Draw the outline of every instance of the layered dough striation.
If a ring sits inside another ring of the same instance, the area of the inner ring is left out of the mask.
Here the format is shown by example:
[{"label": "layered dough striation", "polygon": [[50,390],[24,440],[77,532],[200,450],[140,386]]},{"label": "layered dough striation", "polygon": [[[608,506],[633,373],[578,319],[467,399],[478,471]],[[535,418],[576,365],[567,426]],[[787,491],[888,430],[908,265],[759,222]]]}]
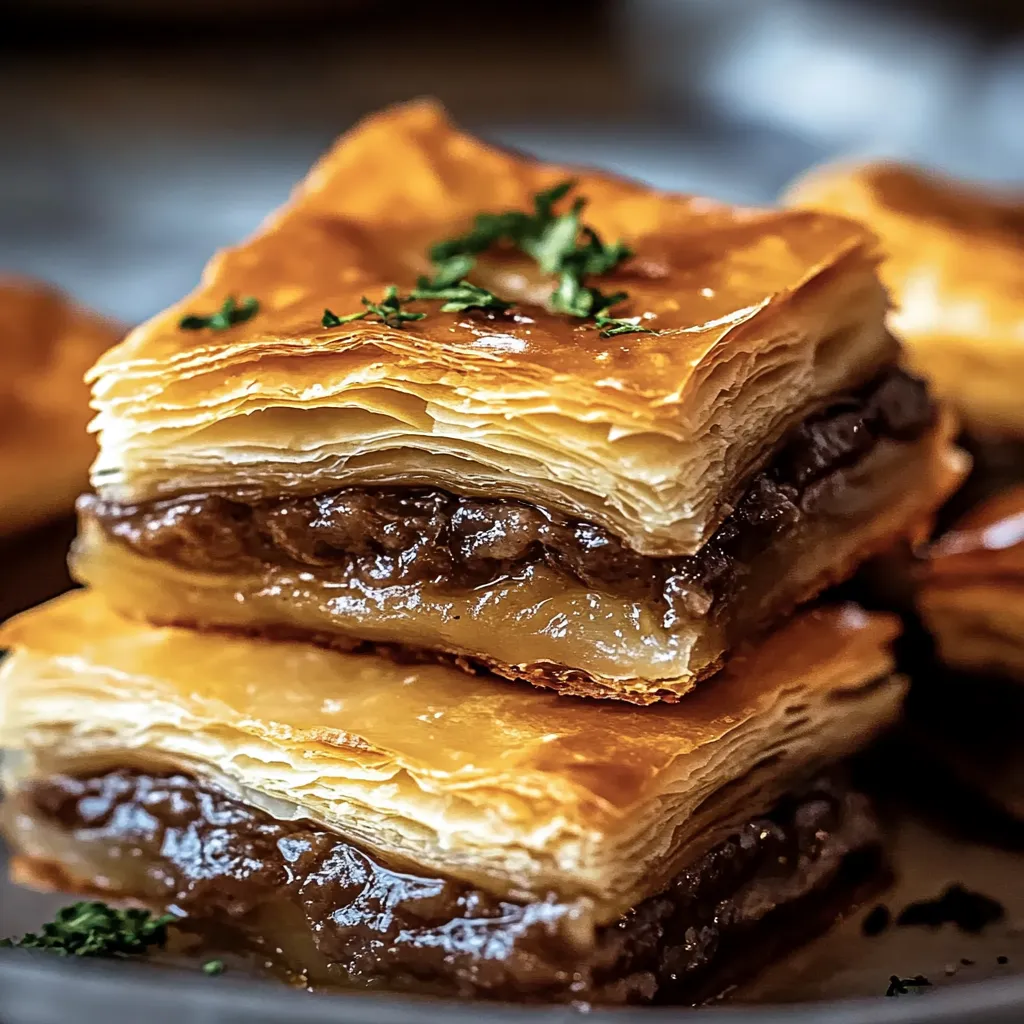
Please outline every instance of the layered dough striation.
[{"label": "layered dough striation", "polygon": [[[740,209],[654,189],[602,173],[545,165],[460,133],[434,103],[413,103],[365,120],[340,140],[254,238],[212,260],[198,289],[110,350],[91,371],[100,450],[72,564],[79,580],[102,592],[122,613],[154,622],[311,639],[341,649],[371,648],[480,668],[579,695],[622,698],[639,703],[679,699],[728,656],[881,549],[928,533],[931,516],[965,472],[950,422],[920,381],[899,368],[900,344],[887,330],[875,237],[851,221],[818,212]],[[476,255],[468,279],[512,304],[511,309],[444,312],[442,303],[408,299],[414,320],[343,320],[394,284],[403,295],[432,270],[431,244],[463,235],[483,212],[524,211],[571,174],[574,186],[554,207],[576,240],[624,242],[632,255],[587,281],[629,298],[615,314],[637,316],[643,331],[605,338],[595,321],[552,311],[556,274],[501,240]],[[202,327],[202,316],[247,296],[257,303],[236,323]]]}]

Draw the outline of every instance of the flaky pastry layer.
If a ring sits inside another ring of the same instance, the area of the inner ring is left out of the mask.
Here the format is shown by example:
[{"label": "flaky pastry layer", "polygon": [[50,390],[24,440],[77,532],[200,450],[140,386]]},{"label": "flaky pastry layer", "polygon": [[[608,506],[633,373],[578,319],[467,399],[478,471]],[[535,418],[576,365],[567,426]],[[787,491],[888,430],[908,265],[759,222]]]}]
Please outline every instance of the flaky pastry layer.
[{"label": "flaky pastry layer", "polygon": [[879,235],[887,255],[880,272],[896,303],[889,322],[907,344],[911,365],[934,382],[938,392],[956,405],[970,428],[984,434],[1024,436],[1024,411],[1020,402],[1018,382],[1024,377],[1024,193],[998,193],[946,179],[900,164],[832,165],[813,171],[790,188],[786,201],[790,206],[838,213],[858,219]]},{"label": "flaky pastry layer", "polygon": [[72,511],[74,500],[87,484],[89,463],[96,457],[96,443],[88,434],[89,394],[82,376],[97,357],[116,342],[123,332],[117,325],[75,305],[58,291],[33,280],[0,276],[0,505],[0,534],[15,532]]},{"label": "flaky pastry layer", "polygon": [[936,640],[943,661],[958,669],[1000,674],[1024,681],[1024,487],[1018,486],[1001,493],[970,512],[933,545],[918,588],[918,602],[923,619]]},{"label": "flaky pastry layer", "polygon": [[[745,210],[656,190],[609,175],[541,164],[483,143],[455,129],[435,104],[417,103],[392,109],[359,124],[322,159],[291,199],[251,240],[214,258],[195,292],[139,328],[91,371],[101,448],[92,483],[104,497],[131,503],[183,492],[317,493],[348,485],[429,485],[459,493],[518,498],[602,525],[644,554],[687,553],[699,548],[783,433],[837,391],[862,383],[897,358],[898,346],[882,327],[886,298],[875,274],[875,240],[850,221],[816,213]],[[642,315],[655,332],[603,339],[593,324],[551,312],[543,305],[553,286],[532,261],[504,252],[481,254],[471,279],[518,305],[511,314],[442,313],[438,303],[422,304],[426,318],[394,329],[369,320],[322,328],[323,308],[348,315],[393,282],[405,291],[430,270],[429,244],[463,233],[479,211],[532,208],[532,196],[572,174],[587,205],[584,220],[609,240],[623,238],[636,257],[599,280],[604,291],[627,290],[631,301],[615,313]],[[180,331],[181,316],[212,311],[229,295],[251,295],[261,302],[258,315],[225,331]]]},{"label": "flaky pastry layer", "polygon": [[755,651],[736,659],[713,685],[689,698],[685,715],[672,708],[637,709],[613,703],[586,703],[466,676],[442,666],[400,666],[381,659],[334,653],[301,644],[277,643],[137,625],[117,617],[92,593],[78,591],[4,625],[0,643],[14,649],[0,670],[0,743],[31,761],[32,752],[84,761],[173,763],[283,817],[308,817],[383,855],[478,884],[500,893],[556,893],[593,900],[599,919],[610,920],[663,885],[680,867],[721,840],[738,821],[771,806],[798,779],[856,749],[897,715],[904,685],[890,674],[895,621],[847,606],[805,613]]},{"label": "flaky pastry layer", "polygon": [[724,596],[702,610],[666,621],[665,609],[655,599],[601,592],[539,564],[464,592],[427,584],[381,585],[322,572],[269,565],[259,571],[233,574],[201,572],[143,556],[107,536],[95,523],[85,522],[71,558],[75,577],[96,589],[122,614],[162,624],[195,625],[311,638],[343,649],[359,642],[400,648],[403,654],[438,655],[573,694],[624,699],[639,703],[678,699],[719,666],[729,650],[761,633],[828,584],[845,579],[861,561],[904,537],[915,543],[927,537],[933,512],[963,477],[962,457],[948,446],[953,425],[948,419],[915,444],[882,443],[863,463],[824,483],[806,517],[740,573],[737,595]]}]

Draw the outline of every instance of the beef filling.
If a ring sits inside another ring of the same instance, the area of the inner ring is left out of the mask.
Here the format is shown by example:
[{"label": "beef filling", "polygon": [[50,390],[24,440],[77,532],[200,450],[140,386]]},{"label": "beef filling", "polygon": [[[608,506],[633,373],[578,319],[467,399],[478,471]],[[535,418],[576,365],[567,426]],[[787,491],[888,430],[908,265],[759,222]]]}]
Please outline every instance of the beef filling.
[{"label": "beef filling", "polygon": [[689,594],[687,612],[699,614],[724,593],[742,568],[803,516],[812,516],[817,484],[864,459],[881,440],[914,441],[934,423],[935,411],[923,382],[893,368],[856,393],[835,399],[826,410],[806,420],[784,441],[771,463],[755,476],[733,512],[696,555],[657,559],[638,554],[602,527],[514,500],[469,498],[427,488],[347,488],[310,497],[284,497],[249,503],[217,495],[202,495],[127,506],[86,495],[79,501],[80,515],[143,555],[195,570],[234,573],[271,565],[316,570],[322,578],[359,579],[376,586],[424,582],[464,589],[510,575],[530,564],[544,563],[591,588],[662,600],[672,607],[679,592]]},{"label": "beef filling", "polygon": [[[279,964],[313,982],[507,999],[692,1002],[709,997],[797,938],[809,938],[847,908],[852,893],[877,877],[881,861],[878,829],[865,798],[826,778],[788,798],[770,814],[747,823],[673,879],[665,891],[646,900],[594,936],[580,925],[581,904],[561,901],[554,893],[535,900],[503,899],[462,882],[420,875],[391,866],[310,821],[280,821],[183,776],[119,770],[80,777],[59,775],[27,784],[18,800],[36,822],[92,849],[89,862],[110,864],[97,870],[116,880],[129,868],[145,879],[132,894],[152,904],[184,910],[192,927],[248,937],[259,949],[299,950],[306,962]],[[259,922],[272,921],[275,931],[258,938]]]}]

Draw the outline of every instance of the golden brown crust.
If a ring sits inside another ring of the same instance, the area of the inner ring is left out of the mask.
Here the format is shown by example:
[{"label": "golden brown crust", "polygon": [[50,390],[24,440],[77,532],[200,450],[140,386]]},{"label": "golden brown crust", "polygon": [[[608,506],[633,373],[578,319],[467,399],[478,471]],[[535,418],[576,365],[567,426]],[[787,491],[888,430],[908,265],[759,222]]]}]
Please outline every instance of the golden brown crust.
[{"label": "golden brown crust", "polygon": [[87,486],[88,468],[97,450],[86,429],[89,420],[88,391],[82,376],[94,360],[119,339],[123,331],[115,324],[76,306],[57,290],[36,281],[0,276],[0,481],[0,534],[15,532],[72,510],[76,496]]},{"label": "golden brown crust", "polygon": [[[391,109],[358,125],[321,160],[290,202],[255,238],[214,258],[196,291],[134,332],[92,370],[102,449],[93,482],[104,495],[133,502],[166,493],[235,488],[259,493],[318,492],[347,484],[418,483],[529,500],[608,526],[638,550],[653,554],[695,550],[725,514],[724,507],[783,432],[833,393],[857,384],[897,357],[896,343],[882,331],[885,298],[874,273],[875,239],[850,221],[815,213],[738,209],[696,198],[662,193],[610,175],[541,164],[484,144],[456,130],[434,103],[418,103]],[[480,257],[473,279],[519,304],[514,316],[442,313],[437,303],[416,305],[428,317],[397,330],[369,320],[322,328],[323,308],[347,315],[394,282],[404,290],[431,267],[425,253],[432,242],[464,232],[479,211],[531,208],[532,196],[572,173],[587,200],[586,221],[610,240],[624,238],[638,257],[599,281],[604,291],[628,290],[631,302],[616,313],[648,314],[657,333],[602,339],[593,325],[549,312],[543,306],[553,287],[532,262],[501,251]],[[180,331],[182,314],[212,312],[229,295],[258,297],[260,313],[228,331]]]},{"label": "golden brown crust", "polygon": [[78,592],[10,621],[0,632],[0,642],[13,648],[1,671],[0,743],[27,754],[8,770],[32,773],[34,760],[133,762],[149,758],[180,765],[282,815],[304,814],[383,854],[502,890],[586,895],[596,900],[609,918],[626,909],[755,808],[766,809],[799,777],[853,751],[897,715],[904,686],[890,676],[896,621],[848,606],[809,612],[730,663],[714,683],[688,698],[685,716],[673,707],[637,708],[610,702],[588,702],[472,677],[439,665],[396,665],[384,659],[327,652],[305,644],[280,643],[135,624],[118,618],[92,593]]},{"label": "golden brown crust", "polygon": [[[620,687],[596,679],[587,672],[558,664],[535,663],[513,668],[504,662],[482,654],[472,656],[393,643],[377,643],[336,634],[285,626],[234,627],[210,625],[191,620],[150,617],[146,620],[153,625],[278,642],[302,642],[336,653],[384,657],[400,665],[435,664],[450,666],[472,676],[493,676],[512,682],[524,682],[568,696],[592,699],[614,699],[637,705],[646,706],[662,701],[677,702],[683,694],[673,689],[652,687],[642,692],[625,691]],[[694,679],[695,683],[718,672],[724,663],[724,658],[709,665]]]},{"label": "golden brown crust", "polygon": [[880,272],[895,301],[890,323],[907,344],[913,367],[932,380],[940,393],[957,405],[970,428],[982,434],[1024,436],[1024,411],[1016,384],[1024,375],[1024,192],[1002,193],[967,185],[902,164],[831,165],[813,171],[791,187],[785,200],[792,207],[822,210],[857,218],[879,235],[887,255]]}]

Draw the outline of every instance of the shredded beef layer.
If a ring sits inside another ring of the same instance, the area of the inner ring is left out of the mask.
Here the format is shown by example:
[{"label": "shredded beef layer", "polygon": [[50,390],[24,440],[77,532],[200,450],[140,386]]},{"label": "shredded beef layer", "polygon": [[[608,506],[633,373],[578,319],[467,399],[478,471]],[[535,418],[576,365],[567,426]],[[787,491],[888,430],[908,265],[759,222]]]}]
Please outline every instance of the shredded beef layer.
[{"label": "shredded beef layer", "polygon": [[715,598],[723,596],[747,564],[802,518],[814,516],[815,494],[827,479],[865,459],[881,440],[915,441],[933,425],[936,412],[923,382],[893,368],[857,392],[834,399],[825,410],[807,419],[787,437],[768,466],[755,476],[736,507],[701,550],[693,556],[653,558],[638,554],[602,527],[518,501],[471,498],[425,488],[348,488],[310,497],[285,497],[251,503],[211,494],[126,506],[86,494],[79,502],[80,515],[141,554],[194,570],[237,573],[269,564],[316,571],[321,577],[358,578],[374,586],[425,582],[464,590],[512,574],[530,564],[544,563],[591,588],[663,600],[672,608],[682,598],[689,614],[702,614]]},{"label": "shredded beef layer", "polygon": [[290,963],[279,965],[316,982],[512,1000],[588,1000],[600,1002],[693,1002],[708,999],[785,947],[819,932],[879,875],[881,860],[878,828],[865,798],[826,778],[782,802],[771,814],[749,822],[678,875],[670,885],[594,935],[578,924],[580,907],[551,894],[531,902],[501,898],[464,883],[392,867],[309,821],[280,821],[179,774],[156,775],[120,770],[80,777],[58,775],[26,785],[17,798],[35,820],[86,848],[94,865],[100,849],[115,885],[129,868],[146,879],[131,896],[186,912],[191,926],[247,937],[261,950],[277,948]]}]

